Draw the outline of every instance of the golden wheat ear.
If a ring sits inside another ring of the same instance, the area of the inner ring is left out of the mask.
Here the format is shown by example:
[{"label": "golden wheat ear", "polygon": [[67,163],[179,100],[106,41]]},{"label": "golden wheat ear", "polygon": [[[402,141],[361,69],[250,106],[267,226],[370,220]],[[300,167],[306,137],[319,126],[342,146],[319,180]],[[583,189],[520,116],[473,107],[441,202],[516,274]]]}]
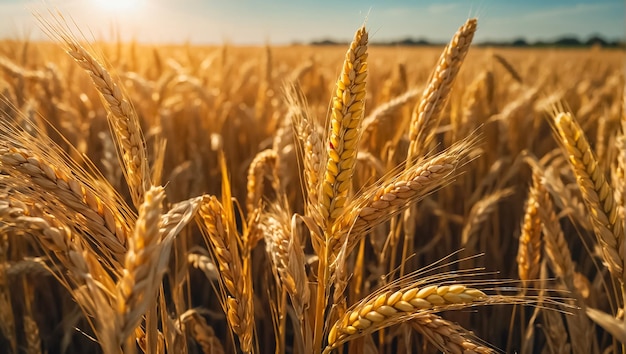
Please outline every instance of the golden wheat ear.
[{"label": "golden wheat ear", "polygon": [[614,200],[614,191],[607,181],[605,172],[599,165],[582,129],[571,113],[559,112],[553,116],[553,125],[555,129],[557,139],[567,154],[569,163],[584,198],[592,225],[602,249],[603,258],[612,276],[617,280],[624,283],[624,262],[625,248],[623,229],[623,222],[620,218],[617,205]]},{"label": "golden wheat ear", "polygon": [[414,109],[410,125],[409,136],[410,144],[408,152],[408,167],[412,164],[413,159],[421,157],[426,151],[435,134],[435,130],[439,123],[440,115],[447,101],[456,77],[467,54],[477,28],[477,19],[473,18],[467,20],[465,24],[460,27],[442,53],[427,85],[423,92],[420,100]]},{"label": "golden wheat ear", "polygon": [[219,269],[221,282],[227,294],[224,303],[226,309],[228,322],[233,331],[239,336],[241,351],[251,353],[252,349],[254,319],[251,304],[252,289],[249,289],[244,275],[242,260],[237,238],[228,221],[222,204],[214,197],[205,197],[199,209],[199,224],[204,232],[205,240],[212,252]]},{"label": "golden wheat ear", "polygon": [[326,164],[320,188],[320,211],[327,225],[331,225],[334,220],[341,214],[346,203],[351,184],[361,132],[366,92],[365,87],[367,75],[367,57],[368,33],[363,26],[356,33],[345,58],[342,71],[336,83],[336,88],[332,103],[326,150]]},{"label": "golden wheat ear", "polygon": [[[567,310],[575,307],[564,303],[562,297],[551,297],[536,293],[538,289],[533,289],[533,295],[506,295],[520,290],[515,286],[508,286],[518,282],[505,281],[485,278],[494,274],[484,272],[482,268],[462,269],[451,271],[443,271],[453,264],[464,262],[474,257],[459,259],[448,263],[453,254],[420,270],[410,273],[383,286],[357,302],[333,323],[327,337],[327,345],[323,353],[329,353],[347,343],[385,328],[433,314],[446,311],[452,311],[496,304],[515,304],[536,306],[544,308],[562,306]],[[434,346],[442,343],[433,342]]]},{"label": "golden wheat ear", "polygon": [[368,231],[410,207],[414,203],[427,195],[451,182],[458,173],[457,168],[461,163],[470,159],[476,152],[475,147],[478,136],[470,136],[469,138],[454,145],[449,149],[437,155],[427,158],[405,170],[398,169],[394,174],[383,177],[381,181],[354,198],[333,225],[333,237],[329,240],[331,248],[335,255],[346,241],[348,251],[352,250],[359,241],[365,237]]},{"label": "golden wheat ear", "polygon": [[[112,269],[119,270],[121,261],[126,249],[126,241],[135,218],[132,211],[110,184],[100,175],[86,158],[76,161],[63,151],[61,147],[54,143],[50,137],[30,122],[25,122],[25,127],[18,126],[15,122],[4,120],[6,113],[0,112],[0,151],[0,168],[5,175],[4,180],[5,185],[12,186],[18,191],[23,190],[26,181],[34,189],[32,193],[22,194],[34,201],[39,201],[45,208],[45,212],[57,218],[63,224],[70,225],[92,243],[95,250],[99,253],[108,255],[102,260],[109,263]],[[53,208],[49,207],[52,200],[59,207]]]},{"label": "golden wheat ear", "polygon": [[494,354],[498,352],[484,344],[470,332],[464,328],[433,313],[424,313],[410,320],[411,327],[417,332],[421,334],[438,349],[445,353],[463,353]]},{"label": "golden wheat ear", "polygon": [[305,266],[305,258],[295,221],[290,215],[284,207],[275,206],[268,212],[261,215],[261,228],[263,229],[267,253],[280,278],[280,284],[286,289],[292,300],[292,303],[299,319],[303,320],[305,309],[309,307],[310,293]]},{"label": "golden wheat ear", "polygon": [[288,85],[284,88],[286,101],[288,112],[288,116],[291,120],[292,125],[297,142],[298,156],[298,161],[303,171],[303,195],[305,198],[305,214],[310,217],[314,218],[319,225],[322,225],[323,221],[319,211],[319,190],[322,161],[324,154],[323,144],[319,126],[311,114],[307,103],[303,93],[296,87],[292,85]]},{"label": "golden wheat ear", "polygon": [[162,203],[165,197],[165,193],[163,187],[151,187],[144,195],[144,200],[139,209],[139,214],[132,236],[129,240],[129,245],[124,264],[124,273],[117,285],[117,296],[115,326],[118,345],[125,343],[138,325],[147,311],[149,306],[156,301],[157,292],[164,271],[166,262],[169,257],[169,252],[164,252],[162,239],[163,227]]},{"label": "golden wheat ear", "polygon": [[146,145],[137,114],[128,98],[108,70],[97,60],[95,56],[83,46],[72,32],[65,18],[60,14],[55,14],[50,21],[39,15],[38,19],[43,30],[50,36],[63,44],[67,52],[74,60],[91,78],[108,113],[107,117],[114,139],[124,174],[134,204],[137,208],[143,201],[143,194],[151,185]]},{"label": "golden wheat ear", "polygon": [[180,315],[176,324],[179,330],[182,332],[183,326],[198,344],[204,354],[222,354],[226,353],[219,338],[217,337],[213,328],[207,322],[204,318],[201,313],[193,309],[191,309]]},{"label": "golden wheat ear", "polygon": [[318,269],[318,284],[315,305],[313,352],[321,352],[323,331],[328,292],[328,283],[332,273],[330,262],[330,240],[334,237],[332,233],[332,226],[334,222],[341,214],[348,201],[356,162],[362,124],[366,94],[366,80],[368,73],[367,53],[369,36],[365,26],[357,30],[345,56],[343,67],[337,80],[331,105],[331,113],[329,121],[323,165],[320,170],[318,192],[319,200],[317,213],[320,217],[319,226],[324,232],[324,239],[320,241],[321,245],[316,250],[319,256]]}]

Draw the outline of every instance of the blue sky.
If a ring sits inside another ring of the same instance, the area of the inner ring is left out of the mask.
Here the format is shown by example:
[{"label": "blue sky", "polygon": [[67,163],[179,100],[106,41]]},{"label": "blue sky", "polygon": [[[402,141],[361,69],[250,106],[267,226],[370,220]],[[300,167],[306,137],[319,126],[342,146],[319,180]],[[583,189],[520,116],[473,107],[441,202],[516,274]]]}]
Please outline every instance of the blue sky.
[{"label": "blue sky", "polygon": [[[112,26],[119,29],[125,39],[133,37],[145,42],[179,42],[187,40],[196,43],[222,43],[226,41],[236,44],[262,44],[267,42],[278,44],[329,38],[343,40],[350,39],[356,28],[366,20],[372,40],[402,39],[407,37],[446,41],[469,16],[478,16],[480,25],[475,40],[505,40],[522,37],[532,41],[539,39],[551,39],[564,35],[575,35],[585,39],[596,33],[610,39],[625,38],[626,1],[622,0],[528,0],[524,1],[502,0],[362,0],[358,1],[338,0],[301,1],[295,0],[256,1],[244,0],[44,0],[0,0],[0,38],[43,38],[31,13],[34,9],[43,13],[48,8],[54,7],[71,16],[83,30],[88,28],[97,37],[110,35]],[[125,2],[129,7],[123,10],[112,8],[120,1]]]}]

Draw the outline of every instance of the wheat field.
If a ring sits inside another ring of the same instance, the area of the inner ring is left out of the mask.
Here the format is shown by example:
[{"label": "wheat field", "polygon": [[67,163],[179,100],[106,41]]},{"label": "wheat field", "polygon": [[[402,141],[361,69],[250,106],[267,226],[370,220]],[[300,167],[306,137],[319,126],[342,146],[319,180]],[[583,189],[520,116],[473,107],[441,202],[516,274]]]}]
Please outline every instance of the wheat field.
[{"label": "wheat field", "polygon": [[624,208],[626,156],[623,51],[607,49],[524,49],[472,47],[472,40],[479,25],[475,18],[462,23],[446,47],[390,47],[369,45],[369,28],[357,28],[350,45],[322,46],[200,47],[189,45],[155,46],[87,41],[59,20],[41,20],[53,42],[2,41],[0,49],[0,353],[574,353],[622,353],[625,342]]}]

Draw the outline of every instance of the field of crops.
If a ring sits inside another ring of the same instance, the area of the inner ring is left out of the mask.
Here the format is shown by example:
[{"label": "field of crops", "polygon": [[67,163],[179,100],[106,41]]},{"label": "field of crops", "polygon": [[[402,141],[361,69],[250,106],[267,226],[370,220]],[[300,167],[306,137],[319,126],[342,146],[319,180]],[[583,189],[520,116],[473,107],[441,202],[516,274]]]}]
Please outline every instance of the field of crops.
[{"label": "field of crops", "polygon": [[0,49],[0,353],[451,353],[622,353],[626,342],[624,213],[626,154],[623,51],[604,49],[523,49],[471,47],[477,21],[471,18],[453,34],[447,47],[400,47],[368,46],[368,28],[357,28],[350,46],[150,46],[133,43],[93,43],[53,21],[45,24],[57,42],[2,41]]}]

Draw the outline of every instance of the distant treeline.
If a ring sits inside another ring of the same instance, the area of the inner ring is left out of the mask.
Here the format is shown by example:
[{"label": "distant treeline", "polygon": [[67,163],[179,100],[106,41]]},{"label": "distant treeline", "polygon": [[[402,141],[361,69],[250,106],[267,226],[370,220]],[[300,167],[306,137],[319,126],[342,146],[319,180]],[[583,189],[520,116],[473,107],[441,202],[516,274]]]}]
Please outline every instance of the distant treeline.
[{"label": "distant treeline", "polygon": [[[564,36],[552,41],[544,40],[531,42],[521,38],[508,41],[489,41],[479,42],[474,45],[482,46],[517,47],[587,47],[598,46],[612,48],[624,48],[626,43],[622,40],[609,41],[600,36],[591,36],[586,41],[573,36]],[[417,39],[407,38],[402,40],[380,41],[371,43],[372,45],[387,46],[438,46],[445,45],[445,43],[433,42],[423,39]],[[326,39],[310,42],[311,45],[347,45],[348,42],[337,41]]]}]

